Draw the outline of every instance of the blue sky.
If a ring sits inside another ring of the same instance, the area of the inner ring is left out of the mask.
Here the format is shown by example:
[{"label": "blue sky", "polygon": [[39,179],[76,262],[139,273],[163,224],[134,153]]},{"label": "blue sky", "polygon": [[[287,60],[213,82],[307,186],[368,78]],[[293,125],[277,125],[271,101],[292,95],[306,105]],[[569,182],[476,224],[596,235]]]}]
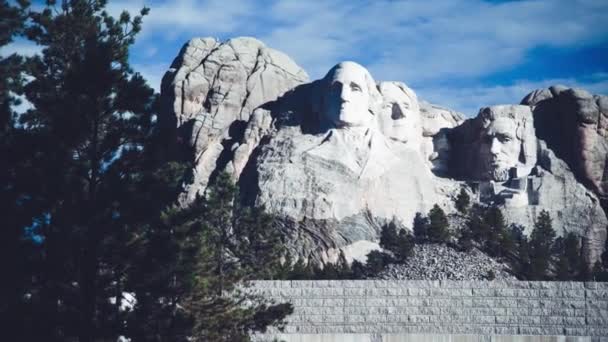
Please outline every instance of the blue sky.
[{"label": "blue sky", "polygon": [[[123,8],[135,14],[144,5],[151,8],[150,15],[144,18],[143,29],[131,53],[131,64],[157,89],[164,73],[183,44],[193,37],[216,37],[223,40],[239,36],[254,36],[270,47],[285,52],[307,71],[312,79],[320,78],[336,63],[343,60],[354,60],[368,67],[375,79],[403,81],[415,90],[421,98],[474,116],[481,106],[517,102],[531,90],[558,83],[573,87],[581,87],[597,94],[608,94],[608,0],[534,0],[512,1],[454,0],[393,1],[387,0],[366,1],[298,0],[208,0],[204,1],[182,0],[167,1],[127,0],[110,1],[108,9],[117,15]],[[11,46],[9,50],[31,53],[37,49],[21,41]]]}]

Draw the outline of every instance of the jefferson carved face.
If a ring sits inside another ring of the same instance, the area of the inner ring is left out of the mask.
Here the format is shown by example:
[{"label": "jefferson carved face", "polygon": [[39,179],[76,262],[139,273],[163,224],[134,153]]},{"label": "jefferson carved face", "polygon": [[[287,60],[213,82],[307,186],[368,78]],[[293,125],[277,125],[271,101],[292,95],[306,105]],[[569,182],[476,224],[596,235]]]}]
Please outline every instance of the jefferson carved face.
[{"label": "jefferson carved face", "polygon": [[365,126],[369,124],[373,117],[369,110],[370,97],[368,77],[371,78],[367,70],[358,64],[351,62],[343,62],[333,67],[325,78],[328,88],[328,92],[325,102],[325,115],[336,127],[349,127]]},{"label": "jefferson carved face", "polygon": [[480,152],[483,165],[489,177],[496,181],[506,181],[509,177],[509,170],[518,164],[521,151],[521,142],[517,136],[517,126],[515,120],[504,117],[499,117],[494,120],[489,122],[488,126],[484,128],[481,134],[481,139]]},{"label": "jefferson carved face", "polygon": [[402,84],[391,82],[382,82],[380,85],[380,91],[383,96],[384,100],[382,108],[378,116],[378,124],[381,132],[386,136],[394,140],[406,143],[414,144],[419,143],[422,136],[419,107],[417,97],[413,91]]}]

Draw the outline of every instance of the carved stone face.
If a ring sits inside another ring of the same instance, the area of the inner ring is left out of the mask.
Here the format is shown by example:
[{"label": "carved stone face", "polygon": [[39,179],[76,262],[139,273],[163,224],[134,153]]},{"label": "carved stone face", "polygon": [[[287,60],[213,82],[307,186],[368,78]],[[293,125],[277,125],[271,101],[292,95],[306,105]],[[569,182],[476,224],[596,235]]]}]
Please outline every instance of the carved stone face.
[{"label": "carved stone face", "polygon": [[518,165],[521,148],[521,142],[517,136],[517,127],[516,122],[512,119],[504,117],[499,117],[492,121],[485,127],[481,133],[480,157],[488,177],[496,181],[506,181],[509,177],[509,170]]},{"label": "carved stone face", "polygon": [[391,82],[383,82],[380,86],[380,90],[384,100],[382,108],[378,116],[378,124],[381,132],[386,136],[394,140],[414,145],[419,145],[422,137],[420,114],[418,101],[413,91],[403,85]]},{"label": "carved stone face", "polygon": [[368,74],[367,70],[358,64],[351,62],[343,62],[334,67],[328,74],[325,79],[327,83],[329,93],[327,93],[324,111],[326,116],[336,127],[342,127],[349,126],[353,127],[370,125],[369,124],[373,117],[369,110],[370,95],[366,78]]}]

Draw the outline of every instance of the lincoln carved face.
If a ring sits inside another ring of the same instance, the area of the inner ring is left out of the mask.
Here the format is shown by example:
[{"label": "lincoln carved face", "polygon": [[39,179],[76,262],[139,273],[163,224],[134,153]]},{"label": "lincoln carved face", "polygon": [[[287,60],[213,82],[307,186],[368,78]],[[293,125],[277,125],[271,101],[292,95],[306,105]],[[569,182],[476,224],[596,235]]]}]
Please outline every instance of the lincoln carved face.
[{"label": "lincoln carved face", "polygon": [[417,98],[414,92],[403,84],[392,82],[382,82],[379,87],[384,99],[383,105],[381,110],[377,117],[380,130],[384,135],[391,139],[405,143],[415,144],[418,143],[422,136],[419,106]]},{"label": "lincoln carved face", "polygon": [[492,179],[496,181],[507,181],[510,169],[517,166],[521,149],[521,143],[517,138],[516,132],[517,128],[514,120],[506,118],[497,118],[488,125],[482,132],[480,151],[485,164],[486,169]]},{"label": "lincoln carved face", "polygon": [[324,79],[328,88],[328,92],[325,98],[324,109],[326,118],[337,127],[351,127],[368,126],[374,117],[369,110],[370,102],[370,82],[373,84],[370,74],[365,68],[358,64],[353,62],[343,62],[331,69]]},{"label": "lincoln carved face", "polygon": [[521,177],[529,174],[537,159],[536,152],[536,138],[534,129],[532,112],[528,106],[514,105],[503,105],[481,108],[479,116],[480,121],[479,146],[479,155],[483,178],[496,181],[507,181],[511,175],[511,170],[515,171],[513,176]]}]

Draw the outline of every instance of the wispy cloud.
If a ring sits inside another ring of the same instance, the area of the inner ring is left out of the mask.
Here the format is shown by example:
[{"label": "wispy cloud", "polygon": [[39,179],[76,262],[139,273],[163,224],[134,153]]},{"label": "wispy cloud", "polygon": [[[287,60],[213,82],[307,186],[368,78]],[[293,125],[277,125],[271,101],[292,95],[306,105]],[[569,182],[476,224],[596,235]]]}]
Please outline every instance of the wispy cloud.
[{"label": "wispy cloud", "polygon": [[[516,103],[530,90],[556,83],[582,87],[596,93],[607,93],[608,66],[606,62],[586,75],[556,74],[548,76],[530,69],[530,76],[508,77],[492,82],[492,75],[507,72],[537,57],[531,52],[539,48],[555,48],[573,50],[605,44],[608,40],[608,0],[529,0],[501,2],[478,0],[381,0],[375,1],[353,0],[311,0],[303,1],[271,0],[174,0],[118,0],[109,2],[109,11],[117,16],[123,8],[135,15],[145,5],[151,8],[150,15],[144,19],[143,32],[139,35],[132,55],[135,69],[141,72],[157,90],[160,86],[160,79],[183,43],[192,38],[209,36],[228,38],[243,35],[255,36],[271,47],[286,53],[305,69],[313,79],[322,77],[333,65],[342,60],[354,60],[368,67],[377,80],[398,80],[409,84],[424,98],[436,103],[457,109],[471,115],[481,106],[502,103]],[[26,52],[27,46],[16,47]]]},{"label": "wispy cloud", "polygon": [[26,40],[19,39],[7,45],[0,48],[0,56],[8,56],[14,53],[19,54],[25,56],[32,56],[36,54],[41,54],[42,48],[34,43]]},{"label": "wispy cloud", "polygon": [[552,85],[562,85],[573,88],[582,88],[594,94],[608,95],[608,73],[598,73],[577,78],[568,78],[546,79],[538,81],[522,80],[517,80],[507,85],[483,86],[461,87],[439,86],[433,86],[416,89],[418,96],[433,103],[444,105],[461,112],[469,116],[475,116],[480,108],[493,105],[506,104],[519,104],[523,97],[535,89],[546,88]]}]

